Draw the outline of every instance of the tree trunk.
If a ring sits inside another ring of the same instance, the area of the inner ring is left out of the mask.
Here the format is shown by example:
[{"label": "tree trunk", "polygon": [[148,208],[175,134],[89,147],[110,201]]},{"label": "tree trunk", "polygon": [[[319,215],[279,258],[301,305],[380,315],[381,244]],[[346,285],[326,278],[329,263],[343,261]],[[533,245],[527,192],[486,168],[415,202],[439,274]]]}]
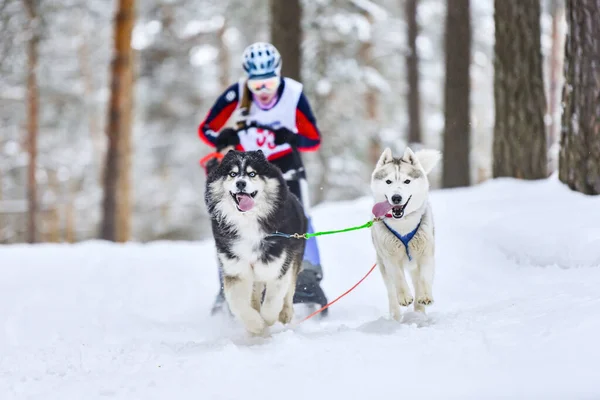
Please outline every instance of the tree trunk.
[{"label": "tree trunk", "polygon": [[495,120],[493,146],[493,177],[512,177],[522,179],[541,179],[547,177],[547,161],[546,128],[544,124],[544,116],[546,105],[543,78],[540,38],[540,0],[495,0],[494,92],[495,108]]},{"label": "tree trunk", "polygon": [[132,54],[130,45],[134,19],[134,0],[119,0],[114,23],[114,53],[111,65],[111,90],[109,106],[107,130],[108,145],[106,155],[104,178],[103,217],[100,234],[102,239],[114,241],[120,236],[117,232],[118,224],[117,218],[119,214],[117,202],[119,198],[117,191],[121,185],[119,175],[123,173],[122,168],[129,166],[120,159],[122,153],[119,148],[124,146],[119,137],[131,131],[125,125],[131,122],[131,118],[126,115],[126,108],[130,106],[131,77],[132,71],[131,62]]},{"label": "tree trunk", "polygon": [[[330,168],[330,152],[331,146],[328,142],[332,137],[328,135],[322,138],[321,150],[317,152],[316,156],[320,164],[319,176],[312,201],[313,206],[322,203],[327,197],[331,186],[328,181]],[[332,51],[330,44],[324,36],[321,23],[317,23],[316,29],[319,34],[319,39],[315,47],[315,64],[312,74],[320,79],[327,79],[328,75],[330,58],[328,56]],[[313,88],[314,96],[314,112],[318,122],[321,121],[319,127],[321,131],[325,130],[332,133],[332,131],[327,124],[327,119],[322,117],[326,116],[327,109],[327,105],[331,103],[333,91],[322,92]],[[316,14],[325,13],[326,4],[320,2],[317,7]]]},{"label": "tree trunk", "polygon": [[271,22],[271,40],[273,45],[277,48],[281,55],[282,59],[282,75],[301,81],[301,67],[302,63],[301,52],[301,43],[302,37],[301,26],[302,12],[300,0],[270,0]]},{"label": "tree trunk", "polygon": [[[364,100],[364,108],[366,112],[365,120],[367,124],[365,134],[369,136],[368,151],[368,155],[369,163],[373,165],[377,163],[381,153],[381,142],[379,138],[379,104],[378,100],[379,96],[378,89],[372,85],[367,84]],[[373,55],[374,47],[372,39],[370,37],[366,40],[362,41],[358,56],[360,61],[365,69],[369,68],[375,70]],[[375,22],[371,14],[363,9],[362,14],[372,28]]]},{"label": "tree trunk", "polygon": [[585,194],[600,194],[600,23],[600,0],[566,0],[566,13],[568,28],[565,45],[565,82],[563,90],[563,105],[561,143],[559,162],[559,179],[572,189]]},{"label": "tree trunk", "polygon": [[123,123],[119,135],[119,158],[121,167],[118,176],[117,229],[117,235],[116,240],[119,242],[125,242],[129,240],[131,235],[131,205],[132,201],[131,196],[131,140],[134,115],[133,111],[134,63],[133,51],[130,47],[129,52],[130,65],[129,69],[125,75],[123,93],[124,97],[124,107],[122,111],[122,119]]},{"label": "tree trunk", "polygon": [[45,227],[45,242],[56,243],[60,241],[60,218],[59,207],[61,198],[60,193],[60,189],[56,170],[47,170],[48,182],[48,189],[53,194],[54,204],[49,204],[48,208],[44,215],[45,215],[43,226]]},{"label": "tree trunk", "polygon": [[33,243],[37,242],[37,233],[38,201],[36,177],[37,161],[37,150],[39,95],[39,91],[37,79],[38,51],[38,46],[40,39],[40,23],[36,5],[34,0],[24,0],[24,4],[29,18],[29,39],[27,43],[28,72],[27,77],[27,128],[28,136],[27,145],[29,156],[27,179],[28,217],[28,242]]},{"label": "tree trunk", "polygon": [[4,242],[5,235],[4,231],[8,225],[7,219],[5,216],[4,210],[2,206],[3,200],[3,179],[4,171],[0,169],[0,243]]},{"label": "tree trunk", "polygon": [[229,86],[231,84],[230,79],[230,75],[231,59],[229,46],[225,38],[229,21],[226,20],[221,28],[218,33],[219,52],[218,59],[219,68],[221,72],[219,78],[220,80],[221,90],[225,91]]},{"label": "tree trunk", "polygon": [[419,81],[418,52],[416,42],[418,34],[417,12],[418,0],[406,0],[405,9],[408,32],[407,30],[408,51],[406,58],[407,75],[409,91],[408,98],[408,108],[409,126],[408,139],[409,143],[422,143],[421,130],[420,99]]},{"label": "tree trunk", "polygon": [[65,228],[65,239],[67,243],[73,243],[76,241],[75,230],[75,216],[76,212],[75,205],[76,192],[73,184],[70,181],[66,183],[67,189],[67,200],[65,204],[66,209],[65,212],[66,217]]},{"label": "tree trunk", "polygon": [[557,140],[557,132],[559,125],[558,120],[555,116],[557,112],[558,104],[558,98],[561,94],[558,90],[560,82],[562,78],[561,74],[562,66],[562,50],[564,45],[561,46],[562,31],[559,27],[564,14],[563,0],[551,0],[551,6],[552,24],[551,33],[552,39],[550,65],[549,80],[550,78],[548,93],[549,97],[547,114],[550,116],[550,124],[548,128],[547,141],[547,146],[549,150]]},{"label": "tree trunk", "polygon": [[444,151],[442,181],[443,187],[453,187],[468,186],[470,182],[470,54],[471,42],[470,9],[469,0],[448,0],[445,39],[446,71],[444,101],[445,124],[443,141]]},{"label": "tree trunk", "polygon": [[96,111],[94,98],[96,91],[94,84],[92,66],[90,65],[89,42],[89,37],[85,29],[83,18],[80,22],[80,42],[77,51],[79,67],[87,104],[86,109],[88,117],[88,127],[93,148],[94,154],[94,163],[99,166],[101,162],[103,150],[103,141],[98,113]]}]

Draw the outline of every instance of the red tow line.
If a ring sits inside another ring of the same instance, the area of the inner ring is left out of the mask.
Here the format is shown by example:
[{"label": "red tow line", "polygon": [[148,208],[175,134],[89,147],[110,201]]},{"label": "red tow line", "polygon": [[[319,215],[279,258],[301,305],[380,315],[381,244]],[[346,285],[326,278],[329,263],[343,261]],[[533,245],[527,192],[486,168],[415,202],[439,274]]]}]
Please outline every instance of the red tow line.
[{"label": "red tow line", "polygon": [[352,291],[370,275],[375,268],[377,264],[375,263],[367,273],[353,286],[345,292],[332,301],[327,304],[320,309],[312,313],[298,323],[299,324],[311,318],[320,313],[327,308]]}]

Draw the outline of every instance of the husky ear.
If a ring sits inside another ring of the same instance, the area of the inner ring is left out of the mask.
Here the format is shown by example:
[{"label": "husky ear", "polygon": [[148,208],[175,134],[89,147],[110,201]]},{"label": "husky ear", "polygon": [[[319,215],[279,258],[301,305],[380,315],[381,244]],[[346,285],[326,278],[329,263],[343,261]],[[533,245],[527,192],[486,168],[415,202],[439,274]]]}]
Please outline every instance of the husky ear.
[{"label": "husky ear", "polygon": [[440,151],[432,149],[422,149],[413,154],[413,155],[418,161],[426,174],[430,173],[442,158],[442,155]]},{"label": "husky ear", "polygon": [[228,161],[231,159],[235,158],[238,154],[238,153],[236,150],[232,149],[228,149],[225,153],[222,161],[220,162]]},{"label": "husky ear", "polygon": [[417,165],[418,161],[418,159],[416,157],[414,152],[408,147],[407,146],[403,155],[402,159],[406,162],[413,165]]},{"label": "husky ear", "polygon": [[388,146],[383,152],[380,157],[377,163],[377,167],[380,167],[387,163],[389,163],[393,161],[393,156],[390,148]]}]

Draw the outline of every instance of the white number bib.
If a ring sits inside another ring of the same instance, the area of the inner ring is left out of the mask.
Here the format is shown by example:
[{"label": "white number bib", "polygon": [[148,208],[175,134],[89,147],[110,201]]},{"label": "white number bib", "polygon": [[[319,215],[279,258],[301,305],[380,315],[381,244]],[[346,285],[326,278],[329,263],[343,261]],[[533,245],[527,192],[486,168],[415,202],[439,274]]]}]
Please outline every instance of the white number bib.
[{"label": "white number bib", "polygon": [[274,140],[274,135],[272,131],[261,128],[252,127],[239,132],[240,143],[245,151],[260,150],[268,157],[272,154],[277,153],[290,148],[289,144],[275,145]]}]

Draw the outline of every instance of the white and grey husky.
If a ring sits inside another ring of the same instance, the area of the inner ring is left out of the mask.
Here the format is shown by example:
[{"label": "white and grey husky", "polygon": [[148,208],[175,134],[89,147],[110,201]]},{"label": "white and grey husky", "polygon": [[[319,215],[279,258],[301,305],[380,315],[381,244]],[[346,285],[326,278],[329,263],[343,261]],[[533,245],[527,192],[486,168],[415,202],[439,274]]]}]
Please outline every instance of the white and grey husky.
[{"label": "white and grey husky", "polygon": [[[415,311],[424,312],[426,306],[433,303],[432,288],[435,270],[434,249],[434,227],[431,208],[428,198],[430,185],[427,176],[441,159],[441,154],[436,150],[426,149],[414,152],[408,147],[401,158],[393,157],[391,149],[385,148],[371,176],[371,190],[376,204],[373,208],[373,216],[383,219],[372,226],[372,239],[377,255],[377,262],[388,293],[390,316],[396,320],[401,320],[401,306],[410,306],[416,298],[414,306]],[[405,276],[405,270],[410,272],[415,293],[413,298]]]}]

